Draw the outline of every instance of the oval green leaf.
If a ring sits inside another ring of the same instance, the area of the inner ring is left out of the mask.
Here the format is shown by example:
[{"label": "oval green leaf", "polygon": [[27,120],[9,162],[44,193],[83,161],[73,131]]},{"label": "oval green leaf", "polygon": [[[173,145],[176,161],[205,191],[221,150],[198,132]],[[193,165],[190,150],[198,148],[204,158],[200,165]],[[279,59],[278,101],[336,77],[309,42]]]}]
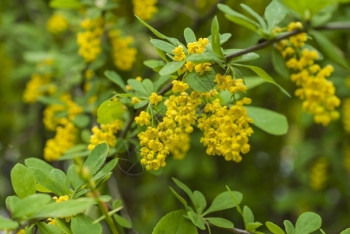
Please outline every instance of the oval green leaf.
[{"label": "oval green leaf", "polygon": [[12,186],[15,192],[18,196],[18,197],[23,198],[35,193],[36,191],[36,184],[34,176],[30,170],[25,166],[22,164],[18,163],[12,168],[10,176],[11,176],[11,180]]},{"label": "oval green leaf", "polygon": [[185,233],[188,234],[197,234],[198,232],[196,226],[191,222],[183,216],[186,215],[186,211],[182,210],[177,210],[169,213],[164,216],[157,224],[152,233],[153,234],[165,234],[163,233],[181,234]]}]

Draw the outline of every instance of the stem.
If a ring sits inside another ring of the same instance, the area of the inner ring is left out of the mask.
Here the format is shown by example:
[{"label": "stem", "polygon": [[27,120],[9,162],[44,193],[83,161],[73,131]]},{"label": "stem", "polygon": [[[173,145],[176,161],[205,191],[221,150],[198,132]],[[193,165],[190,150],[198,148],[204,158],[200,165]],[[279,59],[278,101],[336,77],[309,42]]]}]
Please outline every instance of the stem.
[{"label": "stem", "polygon": [[239,234],[251,234],[251,233],[245,230],[236,228],[231,228],[233,229],[229,229],[234,233]]},{"label": "stem", "polygon": [[96,191],[94,183],[92,180],[93,179],[89,179],[87,184],[92,193],[92,195],[94,199],[98,205],[100,210],[105,217],[107,223],[110,229],[113,234],[119,234],[119,233],[116,227],[112,218],[108,212],[108,210],[104,203],[100,200],[98,196],[98,192]]}]

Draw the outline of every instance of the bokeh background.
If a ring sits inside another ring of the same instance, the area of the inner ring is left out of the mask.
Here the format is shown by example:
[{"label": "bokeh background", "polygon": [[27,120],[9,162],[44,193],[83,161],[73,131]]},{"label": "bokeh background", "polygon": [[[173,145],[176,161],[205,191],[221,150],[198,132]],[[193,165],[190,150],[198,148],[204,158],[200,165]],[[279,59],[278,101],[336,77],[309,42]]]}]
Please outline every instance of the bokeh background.
[{"label": "bokeh background", "polygon": [[[302,111],[300,102],[296,97],[289,98],[282,94],[274,85],[262,84],[248,91],[247,96],[252,98],[254,106],[266,107],[286,115],[289,123],[289,132],[283,136],[273,136],[254,128],[254,133],[250,140],[251,150],[240,163],[226,162],[222,157],[206,156],[204,147],[198,142],[202,134],[196,130],[191,137],[191,149],[184,160],[178,161],[170,159],[166,168],[158,173],[148,172],[143,169],[136,159],[138,149],[137,145],[123,154],[119,164],[105,189],[110,189],[112,194],[120,194],[123,199],[127,215],[131,218],[134,231],[140,233],[149,233],[160,218],[168,212],[182,207],[171,193],[168,186],[175,187],[170,177],[178,178],[194,190],[200,190],[210,202],[219,193],[225,191],[225,185],[244,194],[243,204],[250,206],[259,222],[264,222],[270,220],[282,226],[284,218],[294,221],[303,211],[315,211],[323,217],[323,229],[328,233],[336,233],[350,225],[350,130],[345,127],[350,120],[344,117],[350,110],[342,106],[340,119],[326,127],[313,124],[312,117]],[[38,102],[31,104],[23,103],[23,93],[30,78],[37,68],[36,62],[47,53],[59,55],[73,61],[79,61],[78,48],[75,41],[81,14],[79,9],[52,9],[49,0],[1,0],[0,7],[0,186],[0,214],[6,215],[5,198],[13,193],[9,176],[11,168],[28,157],[42,158],[45,143],[53,134],[46,130],[42,121],[45,104]],[[207,37],[210,33],[211,18],[216,14],[220,23],[220,31],[231,33],[232,37],[224,46],[228,48],[243,48],[256,44],[260,38],[249,31],[228,21],[216,8],[217,0],[159,0],[157,6],[158,12],[147,22],[166,35],[183,40],[183,30],[190,26],[196,33],[197,37]],[[132,1],[114,0],[119,5],[113,12],[117,25],[125,34],[133,36],[134,44],[138,51],[136,61],[131,70],[127,71],[118,70],[106,59],[96,72],[97,77],[102,80],[102,87],[97,95],[105,96],[110,90],[121,91],[104,77],[103,70],[114,69],[125,79],[140,76],[155,79],[157,74],[142,64],[145,59],[157,58],[157,54],[149,42],[149,38],[154,36],[134,18]],[[336,93],[343,101],[350,97],[350,73],[324,57],[320,64],[334,64],[335,71],[331,78],[337,89]],[[272,47],[259,51],[260,58],[254,64],[262,67],[292,94],[295,88],[288,78],[280,75],[273,69],[271,59]],[[322,32],[344,53],[346,60],[350,63],[350,31],[345,31]],[[53,35],[47,28],[47,20],[57,11],[63,12],[69,22],[69,28],[63,35]],[[241,3],[245,3],[261,14],[270,1],[261,0],[229,1],[219,1],[242,13]],[[74,85],[67,85],[68,80],[75,79],[78,84],[82,79],[79,74],[71,73],[68,79],[65,71],[71,68],[71,63],[67,62],[58,68],[64,76],[57,87],[68,90]],[[350,3],[343,3],[334,12],[331,21],[339,21],[350,20]],[[231,210],[223,213],[224,217],[233,220],[236,227],[244,227],[237,212]],[[65,168],[69,165],[69,161],[52,162],[56,167]],[[242,77],[251,75],[250,71],[242,70]],[[294,19],[290,17],[286,21]]]}]

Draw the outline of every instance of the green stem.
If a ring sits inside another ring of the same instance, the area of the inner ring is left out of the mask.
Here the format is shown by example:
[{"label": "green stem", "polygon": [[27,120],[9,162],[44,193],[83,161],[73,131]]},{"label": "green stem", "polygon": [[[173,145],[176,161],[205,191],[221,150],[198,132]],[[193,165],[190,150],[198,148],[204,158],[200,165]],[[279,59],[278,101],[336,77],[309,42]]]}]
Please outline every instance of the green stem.
[{"label": "green stem", "polygon": [[90,179],[88,181],[88,186],[91,191],[94,198],[100,210],[105,217],[107,223],[110,229],[113,234],[119,234],[119,233],[112,218],[108,212],[108,210],[104,203],[99,199],[98,194],[95,188],[94,182]]}]

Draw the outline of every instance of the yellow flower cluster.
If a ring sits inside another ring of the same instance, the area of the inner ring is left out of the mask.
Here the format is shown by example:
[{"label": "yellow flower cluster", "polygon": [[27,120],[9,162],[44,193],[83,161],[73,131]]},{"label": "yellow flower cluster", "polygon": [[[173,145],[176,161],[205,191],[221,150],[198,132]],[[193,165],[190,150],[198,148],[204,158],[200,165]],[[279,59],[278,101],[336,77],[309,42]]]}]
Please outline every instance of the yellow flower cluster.
[{"label": "yellow flower cluster", "polygon": [[56,134],[54,138],[48,140],[46,143],[44,151],[44,156],[45,160],[50,161],[56,160],[67,150],[75,145],[75,143],[77,135],[77,129],[72,122],[71,122],[66,118],[64,118],[60,120],[59,125],[56,129]]},{"label": "yellow flower cluster", "polygon": [[240,162],[242,158],[241,154],[245,154],[249,152],[250,148],[249,142],[249,137],[253,132],[252,128],[248,125],[254,121],[248,117],[246,109],[244,108],[244,104],[250,104],[251,100],[248,98],[243,98],[242,100],[236,101],[235,105],[230,107],[222,106],[221,105],[218,99],[217,99],[211,103],[207,103],[204,109],[204,113],[198,120],[198,126],[204,133],[204,137],[201,138],[201,142],[207,147],[206,153],[209,155],[217,155],[224,156],[225,160],[230,161]]},{"label": "yellow flower cluster", "polygon": [[344,130],[349,133],[350,133],[350,98],[348,98],[343,101],[342,113],[343,111],[342,121],[343,119]]},{"label": "yellow flower cluster", "polygon": [[237,92],[244,92],[248,89],[247,88],[244,83],[243,79],[233,79],[232,76],[228,75],[226,75],[216,74],[214,81],[215,82],[217,83],[217,86],[219,90],[227,90],[231,93],[233,94]]},{"label": "yellow flower cluster", "polygon": [[[190,72],[194,71],[201,74],[201,76],[205,72],[210,71],[210,68],[211,64],[207,62],[206,63],[202,63],[196,64],[190,61],[186,61],[186,62],[180,71],[183,72],[187,71]],[[199,54],[203,53],[206,49],[206,47],[209,43],[209,40],[206,38],[198,38],[200,39],[196,42],[188,43],[187,48],[188,54]],[[182,45],[178,45],[172,52],[174,55],[174,61],[181,61],[185,59],[186,59],[186,55],[184,51],[184,49]]]},{"label": "yellow flower cluster", "polygon": [[82,21],[80,25],[83,30],[84,28],[84,31],[77,34],[77,43],[79,46],[79,55],[80,55],[84,58],[86,62],[90,62],[94,61],[101,52],[101,39],[100,39],[104,31],[104,20],[101,18],[97,18],[93,20],[89,19],[86,19]]},{"label": "yellow flower cluster", "polygon": [[50,17],[46,24],[47,30],[53,34],[60,34],[66,31],[68,27],[68,22],[64,15],[62,13],[56,12]]},{"label": "yellow flower cluster", "polygon": [[148,112],[142,111],[141,111],[139,115],[140,116],[135,117],[135,121],[137,125],[138,124],[142,126],[146,126],[150,125],[151,117],[151,116]]},{"label": "yellow flower cluster", "polygon": [[158,93],[153,92],[149,98],[149,103],[152,105],[156,105],[160,102],[162,101],[162,96],[157,94]]},{"label": "yellow flower cluster", "polygon": [[193,131],[192,125],[194,124],[197,118],[196,113],[197,106],[201,103],[200,95],[194,91],[190,94],[185,92],[188,87],[188,85],[179,81],[174,81],[173,90],[175,94],[170,96],[165,102],[167,110],[163,118],[156,127],[148,126],[147,130],[138,134],[140,140],[141,150],[141,164],[145,166],[147,170],[157,170],[161,167],[165,167],[166,164],[165,159],[168,154],[172,152],[173,158],[180,159],[184,157],[189,148],[189,143],[190,139],[188,134]]},{"label": "yellow flower cluster", "polygon": [[33,74],[30,79],[26,86],[25,90],[23,94],[23,101],[27,103],[34,103],[38,98],[40,96],[47,94],[51,94],[55,92],[56,90],[56,86],[52,84],[50,84],[52,78],[50,74]]},{"label": "yellow flower cluster", "polygon": [[96,126],[93,127],[92,130],[93,133],[90,138],[90,144],[87,146],[90,151],[94,149],[95,146],[101,143],[105,142],[111,147],[115,146],[117,141],[115,134],[117,133],[117,131],[121,129],[123,125],[122,121],[118,120],[115,120],[115,121],[109,124],[101,124],[100,129]]},{"label": "yellow flower cluster", "polygon": [[[54,130],[63,118],[68,118],[68,120],[73,121],[74,117],[78,115],[83,112],[83,108],[74,102],[69,94],[64,94],[60,97],[60,102],[61,100],[62,104],[53,104],[46,107],[43,114],[44,115],[43,120],[45,127],[50,130]],[[64,112],[62,111],[67,111],[67,116],[65,117],[59,117],[55,116],[60,112]]]},{"label": "yellow flower cluster", "polygon": [[327,174],[328,162],[326,158],[325,157],[321,157],[312,165],[310,173],[310,185],[313,190],[317,191],[321,190],[325,187],[327,178]]},{"label": "yellow flower cluster", "polygon": [[146,20],[151,19],[153,15],[157,12],[157,10],[156,6],[157,0],[133,0],[134,10],[134,14],[141,18],[141,19]]},{"label": "yellow flower cluster", "polygon": [[[301,51],[300,56],[297,52],[303,47],[307,37],[305,32],[289,38],[289,40],[283,40],[275,47],[281,51],[282,56],[287,60],[286,65],[293,73],[291,76],[292,81],[294,81],[298,87],[294,94],[303,100],[303,109],[307,112],[314,115],[314,121],[319,124],[328,125],[332,120],[336,120],[339,116],[339,113],[334,109],[340,105],[340,99],[335,94],[335,88],[332,82],[326,79],[333,72],[333,68],[330,64],[322,68],[317,64],[314,63],[318,56],[317,52],[312,50],[304,49]],[[294,30],[302,27],[301,23],[292,23],[288,26],[288,30]]]},{"label": "yellow flower cluster", "polygon": [[114,60],[114,63],[116,67],[122,70],[129,70],[131,69],[136,57],[137,51],[135,48],[130,47],[130,45],[133,41],[133,37],[130,36],[126,37],[122,37],[120,31],[118,30],[113,30],[109,31],[109,37],[111,42],[112,48],[112,52]]}]

